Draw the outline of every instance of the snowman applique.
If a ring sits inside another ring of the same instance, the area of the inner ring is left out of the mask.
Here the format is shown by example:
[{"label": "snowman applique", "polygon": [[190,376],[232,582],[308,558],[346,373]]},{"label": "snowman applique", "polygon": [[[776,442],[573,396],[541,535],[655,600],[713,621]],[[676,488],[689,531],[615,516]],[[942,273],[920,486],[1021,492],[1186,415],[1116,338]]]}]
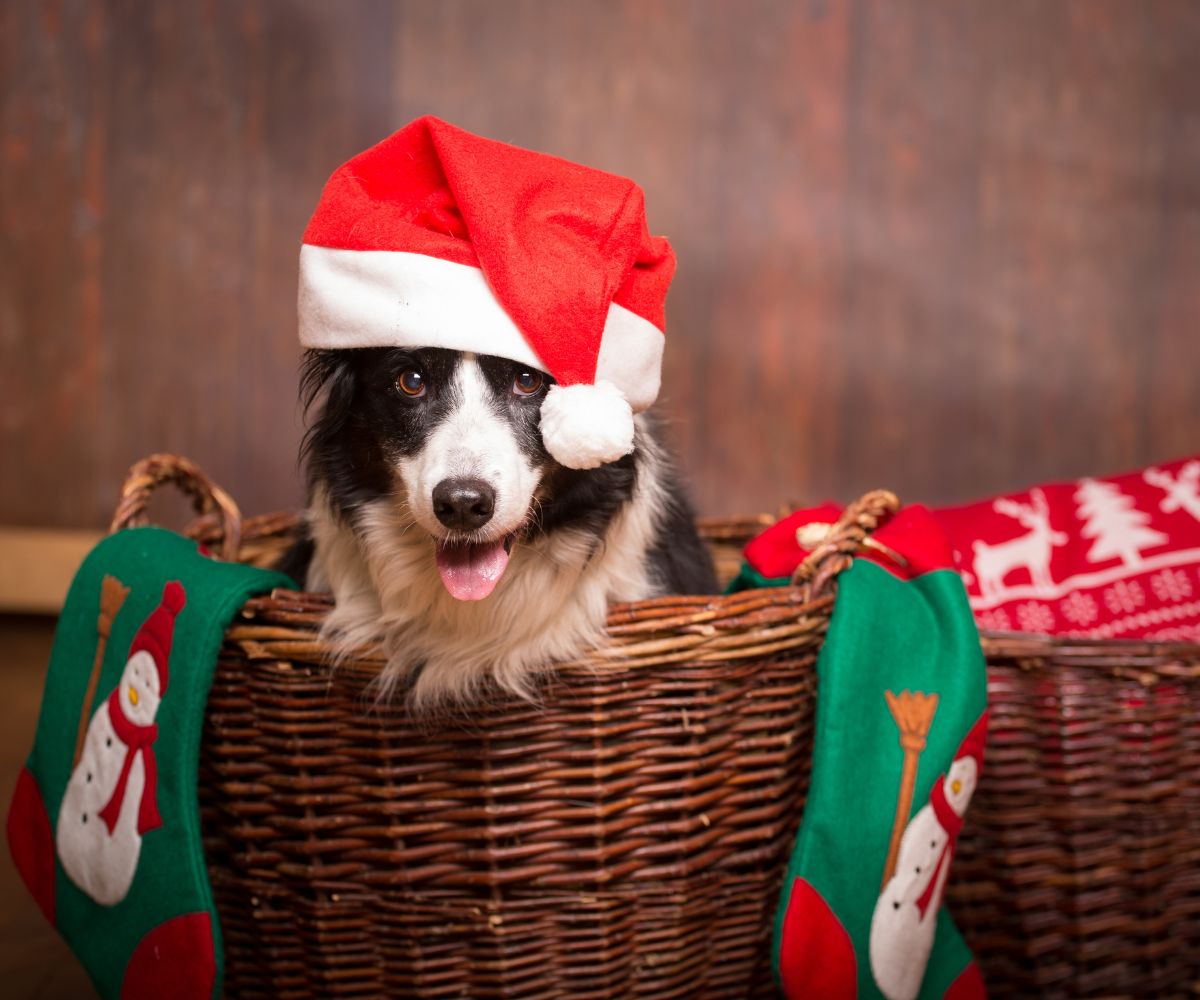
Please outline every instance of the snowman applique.
[{"label": "snowman applique", "polygon": [[96,902],[113,906],[126,897],[137,869],[143,836],[163,824],[157,808],[157,775],[153,746],[157,736],[156,715],[167,688],[169,659],[176,617],[186,603],[185,591],[178,581],[167,582],[159,606],[148,616],[133,639],[119,685],[94,714],[88,726],[78,764],[71,774],[58,816],[55,840],[59,857],[69,879]]},{"label": "snowman applique", "polygon": [[920,809],[904,829],[893,875],[887,880],[875,906],[870,929],[869,950],[872,973],[879,988],[888,1000],[913,1000],[920,990],[935,937],[938,911],[964,816],[977,784],[983,758],[985,730],[977,725],[965,738],[947,772],[934,783],[928,804]]}]

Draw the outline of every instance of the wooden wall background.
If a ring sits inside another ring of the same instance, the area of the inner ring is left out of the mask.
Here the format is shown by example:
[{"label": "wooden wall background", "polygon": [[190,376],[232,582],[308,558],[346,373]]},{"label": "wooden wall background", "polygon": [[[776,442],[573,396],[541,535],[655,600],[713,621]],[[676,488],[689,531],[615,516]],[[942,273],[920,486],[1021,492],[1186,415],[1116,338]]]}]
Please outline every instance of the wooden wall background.
[{"label": "wooden wall background", "polygon": [[123,470],[141,454],[166,448],[192,455],[253,512],[298,503],[294,303],[297,242],[326,175],[343,160],[420,113],[433,112],[468,128],[634,176],[646,187],[653,229],[671,236],[682,262],[670,302],[665,408],[700,507],[708,513],[750,511],[889,484],[908,498],[943,501],[1200,451],[1200,10],[1193,0],[857,0],[629,0],[609,3],[323,0],[9,0],[0,6],[0,466],[0,525],[101,526],[107,519]]}]

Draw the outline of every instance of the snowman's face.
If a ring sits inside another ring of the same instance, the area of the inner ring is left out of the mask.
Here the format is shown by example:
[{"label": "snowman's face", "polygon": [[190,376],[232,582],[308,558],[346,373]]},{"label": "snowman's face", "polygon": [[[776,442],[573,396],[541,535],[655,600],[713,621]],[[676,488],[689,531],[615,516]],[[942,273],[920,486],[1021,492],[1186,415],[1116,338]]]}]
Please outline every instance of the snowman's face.
[{"label": "snowman's face", "polygon": [[144,649],[133,655],[127,662],[121,682],[119,699],[125,715],[132,721],[140,725],[147,725],[153,722],[160,702],[158,673],[152,655]]},{"label": "snowman's face", "polygon": [[962,815],[966,810],[976,786],[978,771],[976,761],[970,757],[965,757],[953,762],[946,777],[944,789],[947,801],[957,814]]}]

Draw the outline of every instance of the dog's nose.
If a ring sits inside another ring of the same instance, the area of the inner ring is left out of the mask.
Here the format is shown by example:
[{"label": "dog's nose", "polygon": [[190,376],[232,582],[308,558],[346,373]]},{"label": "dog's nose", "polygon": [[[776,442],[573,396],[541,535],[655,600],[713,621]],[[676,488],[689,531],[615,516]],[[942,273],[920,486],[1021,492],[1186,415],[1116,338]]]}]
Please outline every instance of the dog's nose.
[{"label": "dog's nose", "polygon": [[463,530],[475,530],[486,524],[493,516],[495,504],[495,490],[480,479],[466,478],[452,478],[441,481],[434,489],[432,496],[434,512],[440,522],[448,528]]}]

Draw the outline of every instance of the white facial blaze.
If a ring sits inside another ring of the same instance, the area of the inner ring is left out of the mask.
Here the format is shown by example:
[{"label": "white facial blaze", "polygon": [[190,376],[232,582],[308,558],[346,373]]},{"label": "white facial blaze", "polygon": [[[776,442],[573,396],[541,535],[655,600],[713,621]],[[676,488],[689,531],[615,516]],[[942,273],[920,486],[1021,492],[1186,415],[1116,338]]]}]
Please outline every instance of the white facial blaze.
[{"label": "white facial blaze", "polygon": [[410,513],[421,527],[438,538],[447,534],[434,513],[432,496],[435,486],[449,478],[478,478],[496,490],[494,518],[478,532],[480,539],[498,539],[518,529],[527,517],[540,474],[522,451],[512,425],[495,411],[495,393],[473,355],[464,355],[454,372],[454,406],[416,455],[401,459],[396,465],[406,493]]}]

